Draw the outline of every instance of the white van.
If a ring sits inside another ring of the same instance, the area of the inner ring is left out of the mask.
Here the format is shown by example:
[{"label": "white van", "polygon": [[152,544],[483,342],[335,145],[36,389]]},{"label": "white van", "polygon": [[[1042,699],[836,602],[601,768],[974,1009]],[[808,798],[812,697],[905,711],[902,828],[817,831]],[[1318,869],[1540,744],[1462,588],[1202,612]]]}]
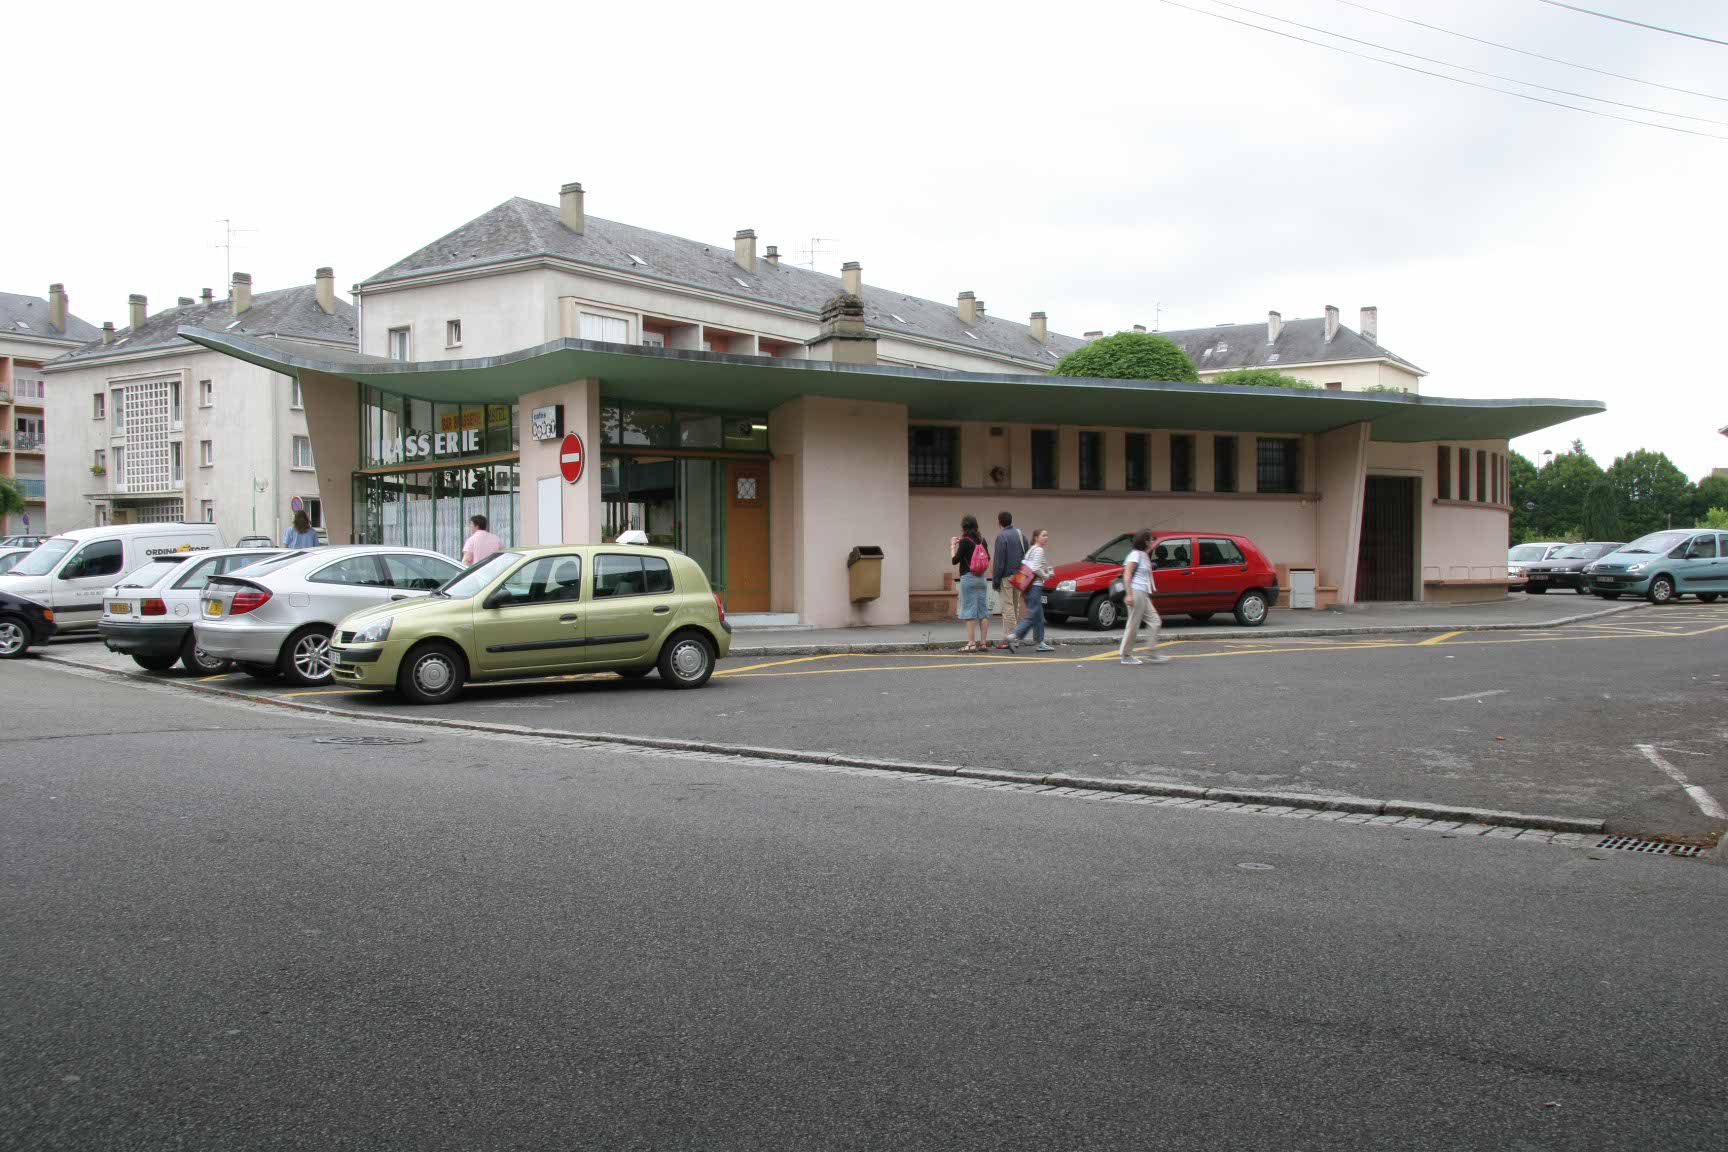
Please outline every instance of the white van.
[{"label": "white van", "polygon": [[47,539],[9,572],[0,575],[0,590],[28,597],[53,609],[59,632],[96,628],[102,617],[104,592],[124,576],[163,555],[220,549],[225,545],[220,531],[214,524],[155,523],[108,526],[70,531]]}]

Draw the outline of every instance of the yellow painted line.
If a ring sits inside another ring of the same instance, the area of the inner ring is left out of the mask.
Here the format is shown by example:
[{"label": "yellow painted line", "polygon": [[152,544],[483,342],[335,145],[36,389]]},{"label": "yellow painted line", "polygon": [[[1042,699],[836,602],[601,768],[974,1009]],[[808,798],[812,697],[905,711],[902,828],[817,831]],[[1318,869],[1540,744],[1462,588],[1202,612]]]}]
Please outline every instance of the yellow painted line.
[{"label": "yellow painted line", "polygon": [[1460,630],[1444,633],[1427,639],[1420,642],[1419,646],[1433,646],[1438,645],[1450,639],[1461,635],[1466,630]]},{"label": "yellow painted line", "polygon": [[236,673],[228,672],[214,675],[202,678],[197,682],[202,683],[210,683],[219,680],[226,679]]},{"label": "yellow painted line", "polygon": [[770,668],[816,661],[833,660],[845,654],[821,654],[817,655],[794,658],[716,671],[714,676],[726,676],[749,672],[765,668]]},{"label": "yellow painted line", "polygon": [[322,690],[310,690],[279,694],[276,698],[281,699],[289,699],[302,697],[351,694],[355,689],[324,689]]},{"label": "yellow painted line", "polygon": [[1727,623],[1700,630],[1678,634],[1685,636],[1696,636],[1723,630],[1728,628],[1728,623]]}]

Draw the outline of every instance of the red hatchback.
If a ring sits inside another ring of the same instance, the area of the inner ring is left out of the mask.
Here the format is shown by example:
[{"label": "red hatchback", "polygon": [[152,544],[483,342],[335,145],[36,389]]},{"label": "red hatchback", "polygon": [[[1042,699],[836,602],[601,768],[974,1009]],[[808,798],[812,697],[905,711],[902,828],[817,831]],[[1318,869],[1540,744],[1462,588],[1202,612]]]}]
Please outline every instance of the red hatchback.
[{"label": "red hatchback", "polygon": [[[1247,537],[1230,534],[1174,530],[1155,533],[1151,553],[1154,562],[1155,606],[1162,617],[1185,614],[1197,621],[1209,620],[1216,612],[1231,611],[1240,625],[1257,627],[1265,622],[1269,608],[1276,604],[1279,589],[1275,568],[1263,552]],[[1056,567],[1047,585],[1046,618],[1055,623],[1083,615],[1095,629],[1109,630],[1123,620],[1122,564],[1131,548],[1133,536],[1124,533],[1081,560]]]}]

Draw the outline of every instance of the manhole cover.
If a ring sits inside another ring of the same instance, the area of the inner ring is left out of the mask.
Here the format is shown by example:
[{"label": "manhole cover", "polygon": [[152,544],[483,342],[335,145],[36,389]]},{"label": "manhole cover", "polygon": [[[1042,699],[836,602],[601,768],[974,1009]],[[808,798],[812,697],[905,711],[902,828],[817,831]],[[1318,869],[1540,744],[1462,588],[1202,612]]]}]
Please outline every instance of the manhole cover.
[{"label": "manhole cover", "polygon": [[1608,849],[1637,852],[1649,854],[1664,854],[1680,858],[1699,857],[1701,850],[1697,845],[1669,843],[1626,836],[1605,838],[1595,846],[1599,849]]},{"label": "manhole cover", "polygon": [[418,744],[424,742],[423,738],[406,736],[356,735],[350,736],[316,736],[310,741],[317,744],[362,747],[371,747]]}]

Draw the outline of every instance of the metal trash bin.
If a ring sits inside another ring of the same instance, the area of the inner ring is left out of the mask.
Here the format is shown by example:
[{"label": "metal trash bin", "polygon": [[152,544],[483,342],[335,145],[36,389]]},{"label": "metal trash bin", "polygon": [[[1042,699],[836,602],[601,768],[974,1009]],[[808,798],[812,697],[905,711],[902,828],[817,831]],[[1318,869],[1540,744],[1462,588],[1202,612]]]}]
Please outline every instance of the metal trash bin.
[{"label": "metal trash bin", "polygon": [[852,603],[861,603],[879,599],[881,592],[881,570],[884,554],[879,546],[855,546],[850,551],[847,561],[849,584],[849,597]]},{"label": "metal trash bin", "polygon": [[1317,573],[1313,568],[1290,568],[1289,572],[1290,588],[1290,609],[1316,609]]}]

